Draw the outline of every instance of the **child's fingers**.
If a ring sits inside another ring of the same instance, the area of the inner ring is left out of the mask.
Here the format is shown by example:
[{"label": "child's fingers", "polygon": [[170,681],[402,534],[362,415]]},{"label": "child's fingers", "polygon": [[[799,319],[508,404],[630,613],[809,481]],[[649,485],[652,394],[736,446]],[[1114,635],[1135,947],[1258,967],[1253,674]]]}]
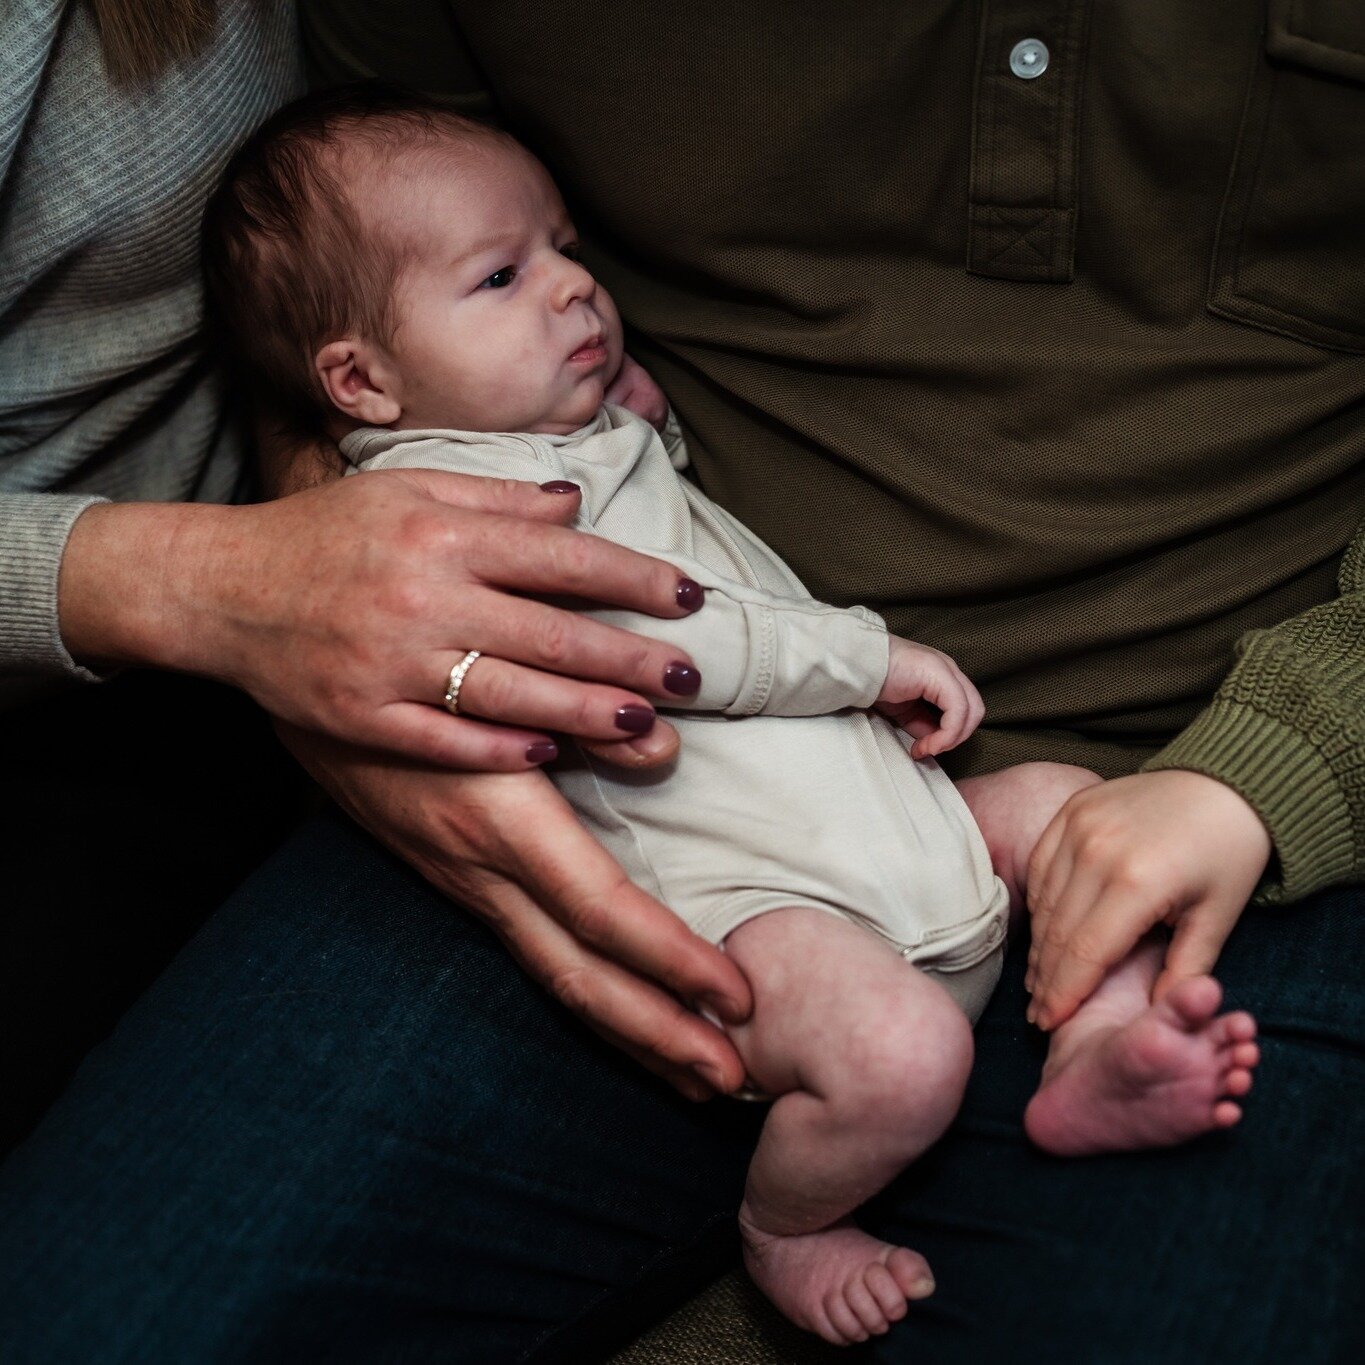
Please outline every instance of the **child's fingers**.
[{"label": "child's fingers", "polygon": [[1092,911],[1063,940],[1054,933],[1044,948],[1029,1018],[1041,1028],[1050,1031],[1066,1021],[1100,984],[1109,969],[1129,953],[1151,926],[1147,890],[1113,883],[1096,902]]},{"label": "child's fingers", "polygon": [[1153,999],[1158,1001],[1175,985],[1182,980],[1208,973],[1216,963],[1227,940],[1240,915],[1241,907],[1236,904],[1230,907],[1206,902],[1188,911],[1176,921],[1163,970],[1154,986]]}]

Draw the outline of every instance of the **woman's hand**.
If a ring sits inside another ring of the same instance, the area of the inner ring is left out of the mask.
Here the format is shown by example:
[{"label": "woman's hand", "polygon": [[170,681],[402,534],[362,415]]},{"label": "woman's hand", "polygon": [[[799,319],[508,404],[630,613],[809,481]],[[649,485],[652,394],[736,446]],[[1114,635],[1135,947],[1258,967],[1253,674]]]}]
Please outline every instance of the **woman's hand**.
[{"label": "woman's hand", "polygon": [[692,934],[676,916],[631,883],[621,868],[582,826],[542,772],[466,774],[398,762],[287,726],[279,726],[281,737],[308,770],[356,820],[448,897],[483,918],[529,974],[599,1033],[694,1100],[738,1089],[745,1069],[726,1035],[679,1002],[702,1002],[727,1022],[743,1022],[753,1005],[743,973],[718,949]]},{"label": "woman's hand", "polygon": [[[240,507],[139,504],[99,504],[77,520],[61,567],[59,598],[63,638],[74,657],[91,665],[136,663],[200,673],[240,686],[282,721],[364,746],[446,767],[517,771],[554,757],[553,730],[609,745],[642,733],[654,723],[650,699],[695,693],[700,679],[680,650],[522,595],[591,599],[664,617],[681,617],[700,604],[702,593],[669,565],[566,526],[580,505],[578,490],[546,491],[528,483],[404,469],[336,481],[267,503]],[[459,692],[460,717],[449,716],[441,703],[450,669],[472,648],[482,651]]]},{"label": "woman's hand", "polygon": [[1178,981],[1210,971],[1265,869],[1272,849],[1269,835],[1253,808],[1227,785],[1193,771],[1167,770],[1119,778],[1082,790],[1069,799],[1042,834],[1029,863],[1027,886],[1033,938],[1026,983],[1033,996],[1028,1018],[1049,1031],[1066,1021],[1104,977],[1155,925],[1168,924],[1174,931],[1153,997],[1159,999]]}]

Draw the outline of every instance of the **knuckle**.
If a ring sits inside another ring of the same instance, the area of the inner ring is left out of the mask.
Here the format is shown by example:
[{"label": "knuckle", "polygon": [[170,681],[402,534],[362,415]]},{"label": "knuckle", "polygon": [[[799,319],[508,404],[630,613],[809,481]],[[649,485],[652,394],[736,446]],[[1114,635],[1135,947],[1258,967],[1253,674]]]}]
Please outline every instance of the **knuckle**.
[{"label": "knuckle", "polygon": [[565,588],[571,591],[580,591],[592,582],[597,561],[597,547],[588,536],[572,533],[556,539],[553,553],[555,569]]},{"label": "knuckle", "polygon": [[592,975],[584,966],[574,964],[553,969],[548,973],[546,981],[547,987],[556,1000],[572,1012],[579,1015],[592,1015],[598,1006],[598,992]]},{"label": "knuckle", "polygon": [[552,666],[563,664],[569,656],[571,645],[570,617],[556,612],[545,616],[536,629],[536,654],[539,659]]}]

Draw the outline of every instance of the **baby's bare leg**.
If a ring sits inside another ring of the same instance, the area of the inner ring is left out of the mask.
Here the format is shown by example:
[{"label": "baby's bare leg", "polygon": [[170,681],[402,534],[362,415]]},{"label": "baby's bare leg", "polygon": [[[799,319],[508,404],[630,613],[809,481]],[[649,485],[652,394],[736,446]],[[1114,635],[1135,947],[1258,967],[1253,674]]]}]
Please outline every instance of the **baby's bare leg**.
[{"label": "baby's bare leg", "polygon": [[907,1301],[932,1292],[932,1274],[919,1254],[878,1241],[855,1228],[848,1216],[940,1136],[958,1109],[973,1055],[970,1024],[950,995],[871,933],[816,909],[795,908],[768,913],[730,933],[724,945],[754,987],[755,1009],[750,1023],[730,1030],[751,1077],[764,1092],[777,1095],[751,1165],[740,1217],[747,1268],[757,1284],[792,1320],[836,1344],[862,1341],[904,1315]]}]

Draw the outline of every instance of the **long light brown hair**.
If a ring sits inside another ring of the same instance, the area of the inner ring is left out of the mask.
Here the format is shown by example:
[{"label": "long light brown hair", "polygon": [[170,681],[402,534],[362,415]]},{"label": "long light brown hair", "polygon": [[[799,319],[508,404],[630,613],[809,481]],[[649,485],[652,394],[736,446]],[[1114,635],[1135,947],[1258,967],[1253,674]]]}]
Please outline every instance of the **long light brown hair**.
[{"label": "long light brown hair", "polygon": [[215,27],[217,0],[90,0],[100,37],[105,66],[111,82],[123,85],[147,83],[171,66],[197,55],[208,43]]}]

